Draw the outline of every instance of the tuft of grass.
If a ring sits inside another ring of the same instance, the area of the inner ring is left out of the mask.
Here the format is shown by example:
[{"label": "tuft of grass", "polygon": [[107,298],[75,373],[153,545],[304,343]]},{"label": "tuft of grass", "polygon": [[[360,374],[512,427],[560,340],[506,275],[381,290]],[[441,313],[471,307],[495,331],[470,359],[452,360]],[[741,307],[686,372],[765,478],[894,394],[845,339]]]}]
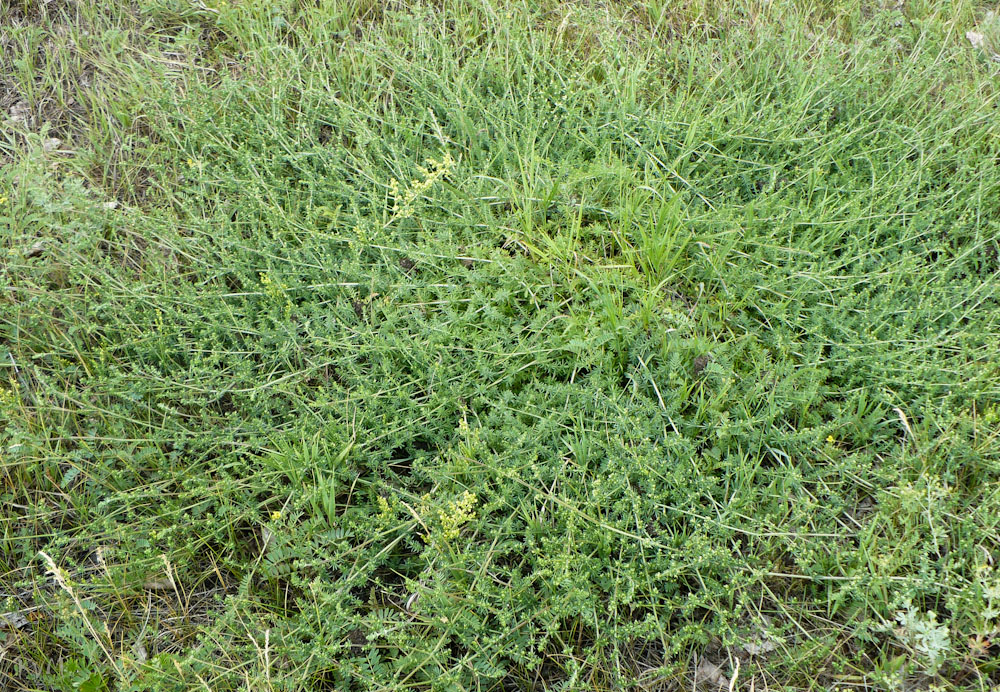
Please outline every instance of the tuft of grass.
[{"label": "tuft of grass", "polygon": [[371,2],[66,1],[0,7],[0,158],[0,684],[10,690],[359,690],[986,689],[1000,682],[1000,530],[1000,238],[996,62],[966,32],[990,33],[996,17],[974,2],[619,3]]}]

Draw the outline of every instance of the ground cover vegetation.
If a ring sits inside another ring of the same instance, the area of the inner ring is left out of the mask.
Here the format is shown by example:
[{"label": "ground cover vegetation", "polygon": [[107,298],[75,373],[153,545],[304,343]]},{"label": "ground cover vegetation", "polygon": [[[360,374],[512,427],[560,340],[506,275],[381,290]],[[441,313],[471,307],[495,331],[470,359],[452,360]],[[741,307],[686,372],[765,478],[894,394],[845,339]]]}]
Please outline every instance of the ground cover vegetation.
[{"label": "ground cover vegetation", "polygon": [[989,689],[1000,681],[1000,312],[999,21],[987,5],[963,0],[732,2],[499,2],[495,0],[201,0],[6,0],[0,11],[0,686],[10,690],[360,690]]}]

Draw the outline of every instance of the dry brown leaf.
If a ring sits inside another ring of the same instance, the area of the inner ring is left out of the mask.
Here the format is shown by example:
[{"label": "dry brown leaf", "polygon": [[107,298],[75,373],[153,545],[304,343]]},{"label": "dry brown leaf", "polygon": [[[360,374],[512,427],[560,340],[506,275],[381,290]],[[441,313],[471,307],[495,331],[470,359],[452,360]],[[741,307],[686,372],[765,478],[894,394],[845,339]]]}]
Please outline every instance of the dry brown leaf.
[{"label": "dry brown leaf", "polygon": [[723,673],[720,667],[706,658],[700,659],[695,672],[695,681],[709,689],[728,689],[730,686],[730,681]]},{"label": "dry brown leaf", "polygon": [[21,611],[11,611],[13,612],[0,613],[0,630],[9,629],[18,629],[26,626],[30,623],[28,619]]},{"label": "dry brown leaf", "polygon": [[15,103],[9,110],[9,114],[10,120],[16,123],[27,123],[30,118],[30,107],[27,101],[22,100]]}]

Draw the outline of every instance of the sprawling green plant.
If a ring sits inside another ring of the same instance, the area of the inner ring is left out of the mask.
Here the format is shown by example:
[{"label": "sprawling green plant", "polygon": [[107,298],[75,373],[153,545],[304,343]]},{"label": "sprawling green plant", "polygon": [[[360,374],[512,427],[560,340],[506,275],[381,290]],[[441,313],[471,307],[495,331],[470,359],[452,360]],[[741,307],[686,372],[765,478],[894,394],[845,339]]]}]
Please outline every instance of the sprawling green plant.
[{"label": "sprawling green plant", "polygon": [[10,689],[151,690],[666,689],[698,682],[741,689],[913,688],[917,684],[979,690],[997,682],[1000,426],[1000,182],[995,64],[963,35],[983,16],[973,5],[926,3],[895,10],[848,2],[718,9],[708,5],[597,6],[448,0],[442,3],[142,1],[137,4],[12,5],[3,80],[18,93],[15,124],[0,147],[0,369],[0,675]]}]

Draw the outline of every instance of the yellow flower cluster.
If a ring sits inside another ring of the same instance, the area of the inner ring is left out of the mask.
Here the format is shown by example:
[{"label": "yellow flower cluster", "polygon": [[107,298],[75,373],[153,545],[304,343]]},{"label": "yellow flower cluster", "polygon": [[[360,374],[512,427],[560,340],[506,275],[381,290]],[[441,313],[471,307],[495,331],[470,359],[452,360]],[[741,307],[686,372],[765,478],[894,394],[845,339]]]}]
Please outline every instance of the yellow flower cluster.
[{"label": "yellow flower cluster", "polygon": [[460,528],[462,526],[475,518],[474,508],[478,497],[466,490],[458,499],[448,503],[447,510],[439,509],[438,513],[442,528],[442,535],[445,540],[452,540],[458,537]]},{"label": "yellow flower cluster", "polygon": [[429,158],[425,160],[426,167],[421,166],[417,167],[423,178],[411,180],[408,187],[403,189],[395,178],[389,180],[389,191],[394,201],[390,222],[396,220],[412,216],[415,201],[437,182],[450,174],[454,168],[455,162],[447,151],[440,160]]},{"label": "yellow flower cluster", "polygon": [[[436,515],[440,531],[430,531],[438,536],[445,542],[458,538],[462,526],[476,518],[474,508],[478,501],[477,495],[465,490],[457,499],[448,501],[444,507],[439,507],[432,513]],[[431,500],[430,495],[424,495],[421,499],[420,514],[426,516],[431,513],[429,505]],[[432,534],[424,537],[427,542],[431,542]]]},{"label": "yellow flower cluster", "polygon": [[19,406],[20,400],[18,393],[18,382],[12,377],[9,382],[9,389],[0,386],[0,413],[5,413],[10,411]]},{"label": "yellow flower cluster", "polygon": [[392,515],[392,511],[388,502],[383,496],[379,495],[377,498],[377,502],[379,510],[379,517],[384,520],[390,519]]},{"label": "yellow flower cluster", "polygon": [[261,284],[268,296],[277,302],[284,302],[284,309],[286,319],[291,317],[293,306],[286,293],[288,287],[279,281],[273,280],[268,273],[262,271],[259,275]]}]

